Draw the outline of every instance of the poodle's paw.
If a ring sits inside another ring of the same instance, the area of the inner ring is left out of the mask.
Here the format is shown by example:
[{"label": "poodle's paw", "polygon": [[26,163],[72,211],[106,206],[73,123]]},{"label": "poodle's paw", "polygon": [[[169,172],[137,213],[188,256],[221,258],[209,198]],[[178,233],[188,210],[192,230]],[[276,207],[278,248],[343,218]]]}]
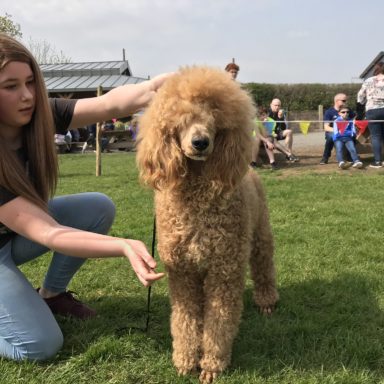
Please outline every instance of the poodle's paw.
[{"label": "poodle's paw", "polygon": [[185,368],[177,368],[177,372],[179,376],[186,376],[191,374],[192,375],[197,375],[198,373],[197,369],[196,367],[189,369],[191,368],[187,368],[183,367]]},{"label": "poodle's paw", "polygon": [[213,382],[218,377],[219,373],[217,372],[208,371],[203,369],[200,374],[199,378],[199,382],[202,384],[208,384]]},{"label": "poodle's paw", "polygon": [[262,315],[268,316],[272,315],[272,314],[275,310],[275,306],[273,305],[271,306],[259,306],[259,310]]},{"label": "poodle's paw", "polygon": [[230,354],[222,355],[218,358],[216,354],[204,354],[200,362],[200,366],[201,370],[200,377],[199,376],[200,383],[212,383],[226,368],[229,364],[230,360]]},{"label": "poodle's paw", "polygon": [[175,356],[174,354],[173,361],[179,375],[181,376],[185,376],[189,374],[196,374],[198,370],[198,359],[196,355],[196,357],[188,356],[190,357],[182,356]]},{"label": "poodle's paw", "polygon": [[276,290],[275,289],[267,291],[262,292],[258,292],[260,291],[254,293],[254,301],[256,305],[259,309],[260,313],[267,316],[271,315],[275,310],[277,302],[278,302],[279,296]]}]

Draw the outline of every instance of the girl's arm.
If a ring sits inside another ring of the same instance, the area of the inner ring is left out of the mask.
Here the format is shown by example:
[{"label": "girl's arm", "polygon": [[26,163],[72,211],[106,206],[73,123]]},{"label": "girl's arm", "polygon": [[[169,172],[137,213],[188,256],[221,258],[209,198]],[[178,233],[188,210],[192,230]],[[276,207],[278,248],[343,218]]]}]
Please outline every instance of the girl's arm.
[{"label": "girl's arm", "polygon": [[174,74],[168,73],[157,76],[150,80],[137,84],[131,84],[120,86],[99,97],[80,99],[76,103],[72,120],[68,129],[76,128],[100,121],[109,120],[113,118],[119,118],[128,116],[147,105],[167,78]]},{"label": "girl's arm", "polygon": [[154,281],[160,279],[164,274],[155,272],[156,262],[150,255],[142,242],[137,240],[118,238],[113,237],[80,230],[70,227],[63,226],[56,222],[51,216],[35,205],[22,197],[18,197],[10,201],[0,207],[0,222],[12,230],[20,235],[45,246],[50,249],[67,255],[84,258],[113,257],[124,256],[128,258],[137,276],[144,286],[148,286]]}]

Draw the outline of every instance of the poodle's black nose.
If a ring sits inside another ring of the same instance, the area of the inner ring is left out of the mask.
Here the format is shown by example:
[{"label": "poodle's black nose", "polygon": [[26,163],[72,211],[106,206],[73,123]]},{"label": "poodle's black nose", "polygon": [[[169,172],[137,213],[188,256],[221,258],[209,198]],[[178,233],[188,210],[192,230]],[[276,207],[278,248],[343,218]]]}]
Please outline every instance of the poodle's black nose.
[{"label": "poodle's black nose", "polygon": [[209,145],[209,139],[204,137],[200,137],[198,138],[193,138],[192,141],[192,146],[196,149],[200,151],[202,151],[206,149]]}]

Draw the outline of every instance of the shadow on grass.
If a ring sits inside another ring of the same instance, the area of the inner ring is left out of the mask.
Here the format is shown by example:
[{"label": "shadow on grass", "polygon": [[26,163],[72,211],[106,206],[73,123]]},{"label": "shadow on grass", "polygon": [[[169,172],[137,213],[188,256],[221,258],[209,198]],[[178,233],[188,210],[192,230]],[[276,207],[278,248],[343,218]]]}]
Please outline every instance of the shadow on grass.
[{"label": "shadow on grass", "polygon": [[320,279],[302,282],[280,288],[280,301],[276,313],[269,318],[264,318],[257,313],[257,309],[252,303],[252,290],[248,289],[245,295],[245,309],[238,337],[233,350],[232,369],[252,371],[266,377],[280,372],[288,367],[298,371],[332,372],[343,369],[378,371],[382,372],[384,365],[384,356],[383,352],[384,336],[383,330],[384,318],[372,291],[373,281],[356,274],[344,274],[331,282]]},{"label": "shadow on grass", "polygon": [[146,340],[152,339],[160,344],[156,347],[161,350],[163,345],[165,350],[170,350],[171,346],[171,339],[169,331],[169,321],[170,309],[168,297],[154,293],[151,294],[151,300],[149,316],[148,330],[146,330],[147,320],[147,293],[145,292],[142,296],[132,295],[126,298],[111,296],[104,296],[96,302],[89,301],[89,305],[98,311],[98,317],[85,321],[80,321],[58,317],[57,319],[63,332],[65,341],[64,347],[60,353],[59,359],[66,359],[86,352],[90,345],[96,345],[100,339],[107,339],[118,342],[131,337],[138,341],[146,342]]},{"label": "shadow on grass", "polygon": [[[318,279],[281,287],[280,292],[281,299],[275,314],[268,318],[261,316],[252,302],[252,291],[249,287],[245,293],[245,307],[239,333],[233,347],[231,371],[252,373],[264,377],[277,375],[288,368],[298,372],[327,372],[331,374],[341,369],[370,371],[377,374],[384,369],[383,349],[384,341],[383,325],[384,316],[378,306],[371,288],[374,283],[361,276],[353,274],[345,274],[334,280],[329,281]],[[77,355],[85,354],[85,361],[89,349],[106,339],[109,340],[104,351],[91,353],[91,360],[100,359],[100,354],[108,353],[114,361],[127,359],[127,351],[132,347],[142,356],[148,354],[167,360],[170,368],[171,340],[169,329],[170,306],[166,295],[159,295],[154,293],[151,300],[151,312],[148,333],[143,332],[146,322],[146,296],[123,299],[114,297],[104,297],[96,303],[100,316],[87,322],[59,320],[66,340],[65,345],[57,360],[66,360]],[[120,347],[109,347],[120,343],[125,344],[125,352],[120,352]],[[143,350],[137,351],[144,344]]]}]

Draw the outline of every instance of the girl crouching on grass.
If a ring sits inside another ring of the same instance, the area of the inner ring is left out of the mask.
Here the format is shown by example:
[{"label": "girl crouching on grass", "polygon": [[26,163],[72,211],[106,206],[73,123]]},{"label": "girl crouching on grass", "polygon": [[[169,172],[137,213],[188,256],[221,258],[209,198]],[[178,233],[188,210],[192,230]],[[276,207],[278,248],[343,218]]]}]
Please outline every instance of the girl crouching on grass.
[{"label": "girl crouching on grass", "polygon": [[[169,75],[162,75],[136,85],[121,86],[100,97],[77,100],[48,99],[42,75],[38,65],[28,50],[16,40],[4,34],[0,34],[0,356],[12,359],[44,360],[54,356],[63,344],[63,336],[53,314],[85,319],[95,315],[95,311],[76,299],[66,290],[69,282],[87,258],[96,258],[126,256],[139,279],[146,287],[164,275],[154,271],[156,264],[141,241],[106,236],[114,220],[115,207],[108,197],[100,193],[84,193],[53,198],[58,176],[58,165],[54,143],[54,134],[95,122],[129,115],[146,105]],[[53,250],[53,257],[41,288],[35,290],[17,267],[49,251]]]}]

